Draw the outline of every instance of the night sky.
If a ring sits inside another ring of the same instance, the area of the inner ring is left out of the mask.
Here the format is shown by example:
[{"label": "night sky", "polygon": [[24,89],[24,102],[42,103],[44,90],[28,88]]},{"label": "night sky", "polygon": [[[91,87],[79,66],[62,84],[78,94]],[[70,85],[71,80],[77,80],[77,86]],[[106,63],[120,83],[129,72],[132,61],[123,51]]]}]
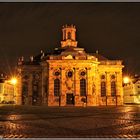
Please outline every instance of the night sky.
[{"label": "night sky", "polygon": [[95,53],[96,50],[98,50],[100,54],[110,59],[122,59],[125,66],[124,73],[131,73],[140,74],[140,3],[0,3],[0,53],[1,51],[0,60],[0,72],[6,72],[11,73],[13,68],[16,66],[18,57],[24,56],[27,61],[31,55],[37,55],[42,50],[48,52],[52,50],[56,47],[60,47],[60,42],[62,38],[62,34],[61,30],[63,25],[68,24],[74,24],[77,29],[77,35],[78,47],[84,47],[87,52]]}]

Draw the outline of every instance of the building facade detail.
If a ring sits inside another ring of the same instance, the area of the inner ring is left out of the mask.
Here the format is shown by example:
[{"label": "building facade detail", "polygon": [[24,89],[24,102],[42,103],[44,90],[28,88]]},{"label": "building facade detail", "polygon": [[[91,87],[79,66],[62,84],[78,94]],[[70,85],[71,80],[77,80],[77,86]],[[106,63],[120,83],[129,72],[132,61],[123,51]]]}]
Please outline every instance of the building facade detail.
[{"label": "building facade detail", "polygon": [[91,54],[85,52],[84,48],[80,48],[77,46],[76,35],[76,29],[74,25],[69,26],[65,25],[62,30],[63,35],[60,48],[55,48],[53,53],[49,54],[42,52],[37,56],[32,57],[29,61],[25,61],[20,58],[18,64],[18,69],[21,76],[21,95],[19,100],[21,104],[43,105],[54,106],[65,106],[70,105],[79,106],[83,106],[83,104],[87,106],[112,105],[123,105],[122,81],[122,70],[123,66],[121,60],[109,60],[97,53]]},{"label": "building facade detail", "polygon": [[124,84],[123,86],[124,98],[124,103],[129,104],[140,104],[140,76],[132,76],[134,77],[130,77],[129,82]]}]

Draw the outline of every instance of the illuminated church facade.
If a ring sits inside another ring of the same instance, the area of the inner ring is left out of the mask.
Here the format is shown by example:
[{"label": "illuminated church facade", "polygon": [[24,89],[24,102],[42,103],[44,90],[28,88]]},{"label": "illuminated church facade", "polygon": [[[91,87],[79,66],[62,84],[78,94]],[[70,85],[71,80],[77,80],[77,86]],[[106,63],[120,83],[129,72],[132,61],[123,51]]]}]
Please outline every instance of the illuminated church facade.
[{"label": "illuminated church facade", "polygon": [[36,105],[59,106],[80,106],[87,105],[85,106],[114,105],[123,105],[122,72],[123,65],[121,60],[109,60],[98,53],[98,52],[90,54],[85,52],[84,48],[78,47],[78,43],[76,40],[76,29],[74,25],[66,26],[68,25],[62,27],[63,38],[61,42],[61,47],[54,49],[54,52],[49,54],[42,51],[38,56],[31,56],[30,61],[25,61],[23,57],[19,59],[18,64],[18,70],[20,78],[20,91],[17,95],[16,99],[18,104],[29,105]]}]

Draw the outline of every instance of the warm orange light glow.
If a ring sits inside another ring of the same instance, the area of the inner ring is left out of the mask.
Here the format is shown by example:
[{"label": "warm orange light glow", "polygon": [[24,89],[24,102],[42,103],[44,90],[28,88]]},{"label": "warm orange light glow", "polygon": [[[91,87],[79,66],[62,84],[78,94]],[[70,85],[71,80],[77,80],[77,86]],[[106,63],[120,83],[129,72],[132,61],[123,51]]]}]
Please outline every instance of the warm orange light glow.
[{"label": "warm orange light glow", "polygon": [[128,77],[124,77],[123,80],[124,84],[126,84],[130,82],[130,78]]},{"label": "warm orange light glow", "polygon": [[16,78],[12,78],[11,80],[11,84],[16,85],[17,83],[17,79]]}]

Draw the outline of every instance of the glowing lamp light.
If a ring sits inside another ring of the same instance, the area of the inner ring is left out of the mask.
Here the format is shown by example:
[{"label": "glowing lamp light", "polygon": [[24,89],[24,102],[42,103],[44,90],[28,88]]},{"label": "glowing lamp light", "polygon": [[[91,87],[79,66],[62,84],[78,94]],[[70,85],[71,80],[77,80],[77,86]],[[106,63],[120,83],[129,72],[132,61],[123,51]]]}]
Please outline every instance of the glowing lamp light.
[{"label": "glowing lamp light", "polygon": [[12,78],[11,80],[11,84],[16,85],[17,83],[17,79],[16,78]]},{"label": "glowing lamp light", "polygon": [[130,78],[128,77],[124,77],[123,80],[124,84],[126,84],[130,82]]}]

